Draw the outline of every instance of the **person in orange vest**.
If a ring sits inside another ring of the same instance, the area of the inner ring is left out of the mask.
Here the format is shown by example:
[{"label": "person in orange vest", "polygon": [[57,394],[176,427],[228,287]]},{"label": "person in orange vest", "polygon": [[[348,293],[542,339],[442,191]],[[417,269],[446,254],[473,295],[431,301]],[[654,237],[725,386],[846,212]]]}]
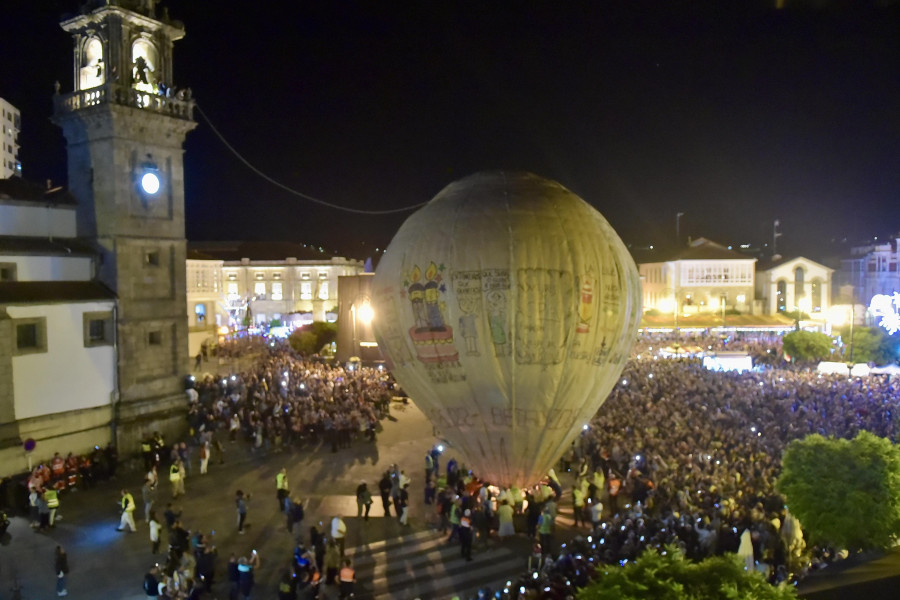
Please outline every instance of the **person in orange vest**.
[{"label": "person in orange vest", "polygon": [[78,457],[74,455],[70,452],[67,457],[66,461],[67,483],[67,487],[72,490],[77,489],[79,473],[79,462]]},{"label": "person in orange vest", "polygon": [[617,473],[612,473],[608,481],[608,493],[610,504],[612,514],[616,514],[618,511],[617,497],[620,491],[622,485],[622,481],[620,477]]},{"label": "person in orange vest", "polygon": [[355,572],[352,566],[352,561],[348,558],[343,559],[343,565],[340,570],[339,579],[340,583],[339,590],[341,599],[345,599],[350,597],[354,594],[355,578]]},{"label": "person in orange vest", "polygon": [[51,472],[53,480],[57,480],[64,477],[65,473],[65,461],[57,451],[51,461]]}]

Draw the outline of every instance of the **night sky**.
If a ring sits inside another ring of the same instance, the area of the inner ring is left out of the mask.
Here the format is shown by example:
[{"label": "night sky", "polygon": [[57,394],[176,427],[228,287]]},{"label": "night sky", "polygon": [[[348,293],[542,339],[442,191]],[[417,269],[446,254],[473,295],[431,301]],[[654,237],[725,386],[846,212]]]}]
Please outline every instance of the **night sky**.
[{"label": "night sky", "polygon": [[[167,0],[170,16],[184,22],[187,36],[175,44],[175,86],[190,87],[201,109],[245,159],[283,184],[331,203],[366,211],[403,208],[427,201],[453,180],[487,169],[527,170],[558,181],[599,209],[629,245],[671,247],[675,242],[675,214],[680,211],[682,238],[702,236],[727,244],[771,244],[773,220],[781,219],[780,252],[822,258],[841,251],[840,240],[854,241],[900,232],[900,2],[787,2],[788,9],[774,10],[774,1],[670,2],[217,2],[210,0]],[[354,258],[364,258],[385,247],[408,213],[380,216],[354,214],[315,205],[278,189],[239,163],[197,113],[198,126],[185,145],[187,236],[189,240],[268,239],[313,243]],[[26,179],[65,181],[65,140],[49,121],[54,80],[72,91],[72,43],[57,24],[64,13],[75,13],[80,3],[72,0],[6,0],[0,47],[0,95],[22,110],[21,158]]]}]

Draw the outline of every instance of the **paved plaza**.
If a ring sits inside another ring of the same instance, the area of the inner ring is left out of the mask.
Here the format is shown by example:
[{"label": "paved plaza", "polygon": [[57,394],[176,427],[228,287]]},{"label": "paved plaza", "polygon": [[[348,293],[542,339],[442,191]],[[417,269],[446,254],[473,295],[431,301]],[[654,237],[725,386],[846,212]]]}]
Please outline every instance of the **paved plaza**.
[{"label": "paved plaza", "polygon": [[[421,498],[424,453],[435,443],[431,424],[413,404],[394,403],[376,443],[356,439],[351,448],[332,453],[328,447],[255,455],[242,443],[226,444],[225,465],[210,463],[208,475],[199,476],[198,458],[194,452],[191,474],[186,479],[187,495],[177,500],[186,528],[215,532],[214,541],[218,551],[215,597],[227,599],[226,565],[229,554],[248,555],[255,548],[261,556],[255,597],[273,599],[282,567],[288,564],[295,543],[276,504],[274,476],[283,467],[287,467],[292,494],[309,499],[306,516],[298,531],[308,540],[309,526],[322,521],[325,525],[336,512],[344,516],[348,526],[347,549],[427,530],[429,514]],[[145,571],[164,556],[152,556],[147,525],[139,508],[136,512],[138,533],[118,533],[120,488],[129,488],[140,508],[142,471],[120,472],[116,481],[101,482],[96,488],[62,494],[60,513],[64,518],[47,534],[35,533],[24,514],[15,515],[0,548],[0,598],[8,597],[16,579],[26,600],[55,596],[53,556],[56,544],[64,545],[70,555],[69,596],[74,599],[121,598],[144,598],[141,585]],[[369,522],[356,518],[355,488],[364,479],[374,491],[383,471],[396,462],[413,478],[409,527],[402,527],[394,518],[384,519],[377,494]],[[237,535],[234,495],[237,489],[250,493],[247,534]],[[160,519],[172,489],[162,473],[157,511]]]}]

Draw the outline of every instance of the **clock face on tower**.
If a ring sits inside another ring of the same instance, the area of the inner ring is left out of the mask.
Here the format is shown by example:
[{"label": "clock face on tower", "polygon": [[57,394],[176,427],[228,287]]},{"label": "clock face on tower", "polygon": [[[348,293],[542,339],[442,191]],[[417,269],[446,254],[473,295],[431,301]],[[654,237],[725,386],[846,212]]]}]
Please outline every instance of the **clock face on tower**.
[{"label": "clock face on tower", "polygon": [[158,193],[161,184],[159,176],[156,172],[148,171],[141,176],[140,183],[142,191],[149,195],[154,195]]}]

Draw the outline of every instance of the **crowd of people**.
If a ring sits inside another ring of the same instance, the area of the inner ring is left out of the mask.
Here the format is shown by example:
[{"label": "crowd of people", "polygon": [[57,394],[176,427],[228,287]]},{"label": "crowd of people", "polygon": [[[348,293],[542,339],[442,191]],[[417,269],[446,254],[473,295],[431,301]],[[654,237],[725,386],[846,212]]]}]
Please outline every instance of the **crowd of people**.
[{"label": "crowd of people", "polygon": [[333,453],[357,440],[375,441],[380,421],[388,412],[394,384],[387,371],[359,366],[351,367],[326,362],[299,358],[285,345],[268,346],[266,356],[252,367],[223,378],[208,375],[196,382],[197,402],[192,403],[188,416],[188,422],[197,442],[211,454],[225,451],[224,446],[215,444],[214,431],[226,431],[229,441],[246,440],[254,451],[268,451],[327,443]]},{"label": "crowd of people", "polygon": [[568,590],[598,565],[623,564],[636,558],[646,549],[675,544],[692,560],[725,553],[738,553],[750,568],[761,570],[772,583],[802,578],[808,571],[834,558],[839,548],[806,547],[797,520],[785,508],[784,500],[775,489],[782,453],[789,442],[813,433],[850,439],[862,429],[896,441],[899,383],[885,377],[850,378],[803,371],[774,369],[740,374],[707,371],[695,360],[657,360],[644,358],[630,361],[610,396],[562,463],[576,471],[577,488],[586,480],[600,488],[579,509],[589,511],[591,502],[602,504],[602,517],[599,521],[582,512],[582,522],[588,522],[576,540],[543,564],[541,577],[524,577],[523,588],[534,589],[566,581]]},{"label": "crowd of people", "polygon": [[[523,575],[512,596],[532,597],[549,589],[562,598],[588,581],[596,567],[633,561],[643,550],[675,544],[691,559],[736,552],[773,582],[801,578],[806,570],[835,555],[833,548],[805,547],[799,523],[788,512],[774,486],[786,444],[812,433],[848,438],[863,430],[895,440],[898,384],[885,377],[848,378],[792,369],[768,369],[737,374],[707,371],[697,359],[660,359],[651,349],[674,341],[656,337],[642,339],[605,404],[559,463],[558,470],[572,472],[571,509],[577,536],[563,545],[553,535],[564,489],[553,471],[542,484],[526,490],[487,487],[451,457],[445,467],[438,447],[426,454],[422,493],[435,527],[459,544],[462,559],[471,560],[473,547],[520,532],[535,541],[534,569]],[[144,578],[148,595],[181,600],[200,597],[215,581],[216,552],[212,532],[188,529],[174,504],[159,505],[160,474],[168,480],[173,499],[185,493],[184,481],[197,457],[202,474],[210,461],[222,462],[231,448],[260,452],[307,448],[333,453],[354,443],[372,443],[395,390],[390,375],[378,369],[341,366],[298,357],[285,345],[255,347],[257,361],[225,377],[204,376],[197,381],[188,412],[189,438],[168,445],[158,432],[146,440],[142,452],[147,473],[138,504],[129,490],[122,490],[122,529],[135,530],[133,513],[142,514],[149,527],[152,553],[159,553],[162,532],[168,532],[166,560]],[[333,520],[331,530],[310,529],[309,545],[299,544],[279,586],[279,597],[340,597],[352,594],[353,568],[344,558],[340,525]],[[36,468],[28,482],[34,528],[52,528],[59,505],[58,491],[112,476],[117,462],[114,448],[99,449],[87,461],[58,457]],[[380,495],[384,515],[407,525],[411,477],[394,464],[371,490],[365,482],[357,488],[358,517],[368,519],[373,499]],[[686,343],[771,355],[780,353],[776,338],[727,339],[700,334]],[[259,555],[229,558],[227,573],[233,597],[250,596]],[[275,479],[276,498],[290,532],[302,522],[304,502],[292,494],[283,469]],[[235,501],[240,533],[251,495],[236,491]]]}]

